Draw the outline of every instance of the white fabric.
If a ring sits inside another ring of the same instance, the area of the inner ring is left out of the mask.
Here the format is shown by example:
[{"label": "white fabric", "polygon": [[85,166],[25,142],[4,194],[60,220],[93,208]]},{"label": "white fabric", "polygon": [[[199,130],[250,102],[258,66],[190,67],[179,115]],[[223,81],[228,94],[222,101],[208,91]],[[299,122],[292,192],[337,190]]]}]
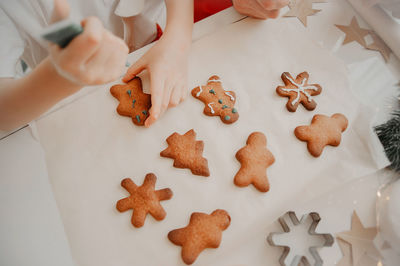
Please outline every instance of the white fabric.
[{"label": "white fabric", "polygon": [[[186,225],[191,212],[200,211],[209,213],[216,208],[226,209],[232,217],[231,225],[223,234],[221,247],[204,251],[197,260],[197,265],[278,265],[277,257],[272,259],[265,250],[265,227],[298,202],[311,199],[356,178],[373,172],[387,165],[387,160],[374,160],[385,156],[381,146],[367,145],[376,141],[370,125],[375,112],[359,103],[350,90],[345,64],[311,41],[303,27],[297,20],[285,19],[262,21],[246,19],[194,42],[190,56],[189,89],[204,84],[211,75],[217,74],[222,78],[224,87],[236,91],[239,120],[231,125],[224,125],[218,117],[207,117],[202,112],[205,105],[191,96],[181,105],[168,111],[155,125],[148,129],[134,126],[129,118],[119,116],[115,110],[119,102],[109,94],[111,84],[102,86],[95,92],[37,121],[38,131],[45,151],[50,179],[70,243],[74,259],[81,265],[183,265],[179,248],[168,241],[167,235],[170,230]],[[114,204],[128,193],[118,185],[123,178],[130,177],[139,185],[147,172],[154,172],[158,177],[156,188],[170,187],[174,193],[173,199],[162,203],[167,213],[166,219],[158,223],[148,216],[144,228],[136,229],[130,224],[131,212],[119,213]],[[277,160],[268,170],[271,189],[266,195],[257,191],[253,187],[239,188],[233,185],[233,178],[239,167],[234,155],[244,145],[249,134],[255,130],[266,133],[269,148]],[[320,158],[313,158],[308,152],[305,143],[296,139],[293,133],[295,126],[309,124],[313,115],[319,113],[330,115],[337,112],[345,114],[349,120],[349,128],[344,132],[341,145],[337,148],[327,147]],[[204,156],[208,159],[211,174],[209,178],[194,176],[187,170],[173,168],[171,159],[160,157],[159,152],[167,147],[165,139],[174,132],[184,133],[191,128],[195,129],[198,139],[205,141]],[[311,113],[300,106],[295,114],[288,112],[285,107],[287,99],[276,95],[275,88],[282,83],[280,76],[284,70],[296,75],[306,69],[310,74],[310,82],[320,83],[323,88],[321,95],[315,97],[318,107]],[[129,61],[138,59],[136,53]],[[247,238],[250,232],[254,237]]]},{"label": "white fabric", "polygon": [[383,7],[390,12],[393,16],[399,20],[398,22],[400,23],[400,1],[398,0],[381,0],[383,1],[379,2],[382,7]]},{"label": "white fabric", "polygon": [[0,232],[1,237],[0,246],[0,265],[15,266],[27,265],[32,266],[74,266],[64,229],[56,204],[51,186],[49,183],[43,151],[39,143],[33,138],[29,129],[26,128],[0,141]]},{"label": "white fabric", "polygon": [[361,0],[348,0],[354,8],[371,27],[382,39],[390,48],[396,56],[400,59],[400,24],[397,22],[379,6],[375,6],[369,7],[364,4]]},{"label": "white fabric", "polygon": [[[15,67],[21,57],[32,69],[38,64],[48,55],[46,42],[43,41],[38,34],[41,29],[49,25],[53,7],[53,0],[17,0],[13,1],[0,1],[0,35],[3,39],[0,43],[0,77],[16,77]],[[87,0],[83,1],[79,0],[69,0],[70,10],[70,18],[78,23],[87,16],[97,16],[102,22],[105,27],[116,35],[124,39],[124,33],[122,19],[114,13],[117,6],[127,1],[111,0]],[[150,38],[156,34],[156,23],[164,24],[162,15],[165,11],[165,6],[163,0],[129,0],[138,4],[132,6],[128,13],[141,17],[134,26],[139,29],[144,26],[145,30],[137,31],[135,38],[136,48],[144,45],[153,40]]]}]

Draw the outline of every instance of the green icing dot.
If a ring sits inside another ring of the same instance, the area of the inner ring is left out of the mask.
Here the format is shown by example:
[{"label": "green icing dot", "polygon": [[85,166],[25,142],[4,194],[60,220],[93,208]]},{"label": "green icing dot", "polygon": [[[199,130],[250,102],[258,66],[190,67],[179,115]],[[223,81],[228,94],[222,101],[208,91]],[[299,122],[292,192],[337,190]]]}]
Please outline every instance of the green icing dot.
[{"label": "green icing dot", "polygon": [[148,114],[146,110],[142,111],[142,112],[146,117],[147,115]]},{"label": "green icing dot", "polygon": [[214,94],[215,96],[216,92],[212,89],[208,91],[210,92],[208,93]]},{"label": "green icing dot", "polygon": [[218,101],[221,105],[223,103],[222,99],[219,99]]},{"label": "green icing dot", "polygon": [[132,104],[132,108],[136,107],[135,106],[136,101],[137,100],[133,99]]},{"label": "green icing dot", "polygon": [[225,120],[230,120],[231,117],[227,115],[227,116],[224,117]]},{"label": "green icing dot", "polygon": [[127,90],[127,94],[128,94],[130,98],[131,96],[131,90]]},{"label": "green icing dot", "polygon": [[225,105],[221,108],[224,109],[229,108],[227,107],[229,106]]},{"label": "green icing dot", "polygon": [[125,66],[128,67],[130,66],[130,63],[128,62],[126,62]]},{"label": "green icing dot", "polygon": [[136,115],[136,119],[139,124],[140,122],[140,116],[138,115]]},{"label": "green icing dot", "polygon": [[237,109],[233,108],[232,111],[232,113],[237,113]]}]

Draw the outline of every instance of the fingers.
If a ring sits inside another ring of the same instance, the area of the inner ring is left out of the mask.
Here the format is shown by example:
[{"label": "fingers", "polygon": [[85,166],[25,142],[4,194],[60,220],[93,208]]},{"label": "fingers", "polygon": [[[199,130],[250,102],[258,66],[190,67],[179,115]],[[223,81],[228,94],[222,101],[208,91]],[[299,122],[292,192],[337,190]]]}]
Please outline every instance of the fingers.
[{"label": "fingers", "polygon": [[[79,85],[94,85],[106,83],[118,79],[125,69],[126,59],[129,51],[127,46],[124,41],[105,29],[99,19],[95,17],[89,17],[82,21],[83,32],[72,40],[67,47],[62,49],[55,44],[49,44],[50,58],[58,73],[65,78]],[[67,0],[56,0],[55,5],[54,18],[58,17],[58,10],[68,10],[64,5]]]},{"label": "fingers", "polygon": [[188,94],[188,90],[186,84],[182,87],[181,94],[181,101],[179,102],[182,102],[187,98]]},{"label": "fingers", "polygon": [[269,11],[283,8],[285,6],[288,4],[288,0],[257,0],[257,1],[265,10]]},{"label": "fingers", "polygon": [[130,67],[125,75],[122,80],[123,82],[127,82],[129,81],[145,69],[146,67],[144,63],[142,58],[141,58],[137,61]]},{"label": "fingers", "polygon": [[156,78],[157,75],[153,73],[150,73],[150,82],[151,100],[152,106],[149,111],[150,116],[146,119],[145,123],[145,127],[148,127],[152,125],[159,117],[161,112],[161,108],[163,97],[164,81],[158,78]]},{"label": "fingers", "polygon": [[160,116],[163,115],[169,106],[170,101],[172,92],[173,91],[173,87],[167,83],[165,84],[167,84],[164,88],[164,92],[161,106],[160,115]]},{"label": "fingers", "polygon": [[145,126],[148,127],[155,123],[166,111],[169,108],[175,107],[184,100],[187,96],[187,92],[185,87],[181,86],[176,86],[173,88],[168,85],[163,87],[162,97],[160,93],[152,94],[152,107],[149,112],[150,112],[150,117],[145,121]]},{"label": "fingers", "polygon": [[[101,48],[97,55],[91,60],[87,64],[85,68],[87,68],[86,83],[95,84],[95,85],[107,83],[113,81],[117,79],[124,73],[125,69],[125,63],[127,55],[122,53],[117,53],[111,54],[103,51],[108,48]],[[105,66],[113,66],[106,71],[102,70]],[[103,75],[98,75],[99,71],[103,71]]]},{"label": "fingers", "polygon": [[51,18],[50,23],[54,23],[61,20],[65,19],[69,16],[70,10],[67,0],[54,0],[54,6]]},{"label": "fingers", "polygon": [[175,107],[186,99],[187,95],[187,87],[186,83],[181,84],[176,86],[175,87],[172,92],[169,104],[169,108]]},{"label": "fingers", "polygon": [[170,108],[175,107],[181,102],[182,94],[182,89],[181,87],[178,87],[174,88],[171,94],[168,107]]},{"label": "fingers", "polygon": [[272,18],[273,19],[278,17],[280,12],[280,10],[279,9],[275,9],[275,10],[266,11],[267,16],[268,18]]},{"label": "fingers", "polygon": [[104,36],[103,35],[105,31],[100,20],[95,17],[90,17],[81,22],[84,29],[83,33],[78,36],[72,40],[65,51],[63,56],[68,58],[71,61],[75,61],[80,62],[85,61],[95,54],[95,53],[100,46],[102,42]]},{"label": "fingers", "polygon": [[288,5],[289,0],[233,0],[234,8],[240,13],[259,19],[277,18],[279,15],[279,10],[287,5]]},{"label": "fingers", "polygon": [[[82,67],[86,74],[82,78],[84,83],[91,84],[102,84],[110,82],[120,77],[125,69],[125,65],[128,52],[128,49],[124,42],[111,34],[107,31],[103,31],[103,40],[100,45],[96,51],[85,63]],[[111,54],[110,51],[114,51]]]}]

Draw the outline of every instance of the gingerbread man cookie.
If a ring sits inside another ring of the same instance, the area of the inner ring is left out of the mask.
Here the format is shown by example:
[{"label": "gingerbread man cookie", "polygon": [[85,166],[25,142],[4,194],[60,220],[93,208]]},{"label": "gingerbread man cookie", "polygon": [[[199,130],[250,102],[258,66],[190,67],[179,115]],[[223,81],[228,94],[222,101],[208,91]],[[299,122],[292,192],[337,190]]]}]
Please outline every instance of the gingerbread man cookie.
[{"label": "gingerbread man cookie", "polygon": [[229,227],[231,218],[225,210],[217,209],[209,215],[208,214],[196,212],[191,214],[189,225],[183,228],[177,229],[169,232],[168,237],[171,242],[182,247],[181,255],[183,260],[187,265],[192,264],[203,250],[207,248],[218,248],[222,238],[222,232]]},{"label": "gingerbread man cookie", "polygon": [[153,173],[147,174],[143,183],[141,186],[137,186],[130,178],[126,178],[122,180],[121,185],[124,188],[131,194],[130,196],[125,198],[118,201],[116,207],[118,211],[123,212],[133,208],[133,212],[131,221],[132,225],[136,227],[140,227],[144,225],[145,219],[148,212],[157,220],[162,220],[165,218],[166,214],[160,203],[160,201],[171,199],[173,195],[171,189],[167,188],[159,190],[155,190],[155,185],[157,178]]},{"label": "gingerbread man cookie", "polygon": [[307,147],[311,155],[318,158],[321,154],[325,146],[329,145],[334,146],[339,146],[341,139],[341,135],[346,129],[348,125],[348,120],[344,115],[337,113],[330,117],[323,115],[318,114],[314,116],[312,120],[311,125],[307,126],[299,126],[295,128],[294,133],[299,140],[307,142]]},{"label": "gingerbread man cookie", "polygon": [[120,102],[117,108],[117,111],[119,115],[132,117],[133,123],[139,126],[143,126],[145,121],[149,114],[149,110],[151,106],[151,95],[143,93],[142,88],[142,83],[140,77],[136,77],[130,81],[126,84],[122,85],[115,85],[110,88],[110,93],[116,98],[120,101]]},{"label": "gingerbread man cookie", "polygon": [[164,150],[160,153],[160,156],[174,159],[174,163],[173,166],[179,168],[186,168],[190,169],[193,174],[207,177],[210,175],[208,165],[208,161],[202,156],[204,145],[203,141],[196,141],[196,134],[193,129],[182,135],[174,133],[167,138],[168,148]]},{"label": "gingerbread man cookie", "polygon": [[237,160],[241,163],[241,167],[237,174],[235,175],[234,180],[235,185],[242,187],[249,186],[247,185],[252,184],[261,192],[267,192],[270,188],[266,172],[266,169],[276,161],[273,155],[266,147],[267,142],[266,138],[264,134],[260,132],[254,132],[247,138],[246,146],[239,150],[236,154]]},{"label": "gingerbread man cookie", "polygon": [[315,109],[317,104],[313,99],[312,96],[319,95],[322,90],[321,86],[318,84],[308,84],[309,73],[305,72],[300,73],[295,80],[288,72],[284,72],[281,77],[285,84],[285,86],[279,86],[275,89],[278,95],[284,97],[288,97],[289,99],[286,105],[287,109],[291,112],[295,112],[299,104],[302,103],[305,108],[310,111]]},{"label": "gingerbread man cookie", "polygon": [[223,123],[229,124],[233,123],[238,120],[239,116],[238,112],[234,105],[236,101],[236,94],[232,91],[225,91],[222,86],[222,82],[218,76],[214,75],[209,78],[207,85],[203,86],[199,86],[195,88],[191,91],[192,96],[202,101],[206,105],[203,111],[205,115],[212,116],[220,116]]}]

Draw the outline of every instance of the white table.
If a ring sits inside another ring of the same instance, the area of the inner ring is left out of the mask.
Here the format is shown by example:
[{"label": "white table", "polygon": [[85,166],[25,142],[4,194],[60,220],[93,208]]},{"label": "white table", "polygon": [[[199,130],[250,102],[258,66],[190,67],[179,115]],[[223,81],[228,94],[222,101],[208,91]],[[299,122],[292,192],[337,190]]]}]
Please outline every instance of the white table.
[{"label": "white table", "polygon": [[[2,214],[0,221],[0,234],[2,238],[0,246],[0,265],[73,265],[73,259],[70,254],[67,241],[54,199],[47,175],[43,153],[39,143],[34,136],[34,127],[26,127],[0,141],[0,210]],[[387,102],[389,98],[397,93],[394,85],[400,78],[400,62],[392,56],[388,64],[385,64],[379,53],[365,50],[356,43],[340,46],[343,35],[333,24],[347,24],[355,12],[345,0],[338,0],[328,3],[314,5],[323,11],[313,17],[309,17],[308,31],[314,40],[334,52],[348,64],[350,78],[352,82],[354,93],[359,96],[360,101],[375,107],[379,112],[375,123],[384,122],[393,105]],[[384,171],[379,171],[375,174],[353,182],[343,189],[332,194],[342,199],[340,204],[346,205],[357,209],[362,220],[366,226],[373,226],[375,222],[375,194],[370,192],[377,189],[382,182],[388,178]],[[243,17],[230,8],[196,24],[193,38],[198,39],[223,25],[235,22]],[[323,249],[321,253],[328,265],[332,265],[340,254],[337,249]],[[88,93],[91,89],[86,90],[61,104],[56,109],[78,97]],[[300,211],[307,211],[309,207],[293,206]],[[277,260],[281,251],[273,251]],[[325,211],[332,211],[328,205]],[[361,26],[367,26],[361,21]],[[141,49],[135,53],[142,53]],[[354,191],[355,186],[360,189]],[[322,225],[322,229],[328,229]]]}]

